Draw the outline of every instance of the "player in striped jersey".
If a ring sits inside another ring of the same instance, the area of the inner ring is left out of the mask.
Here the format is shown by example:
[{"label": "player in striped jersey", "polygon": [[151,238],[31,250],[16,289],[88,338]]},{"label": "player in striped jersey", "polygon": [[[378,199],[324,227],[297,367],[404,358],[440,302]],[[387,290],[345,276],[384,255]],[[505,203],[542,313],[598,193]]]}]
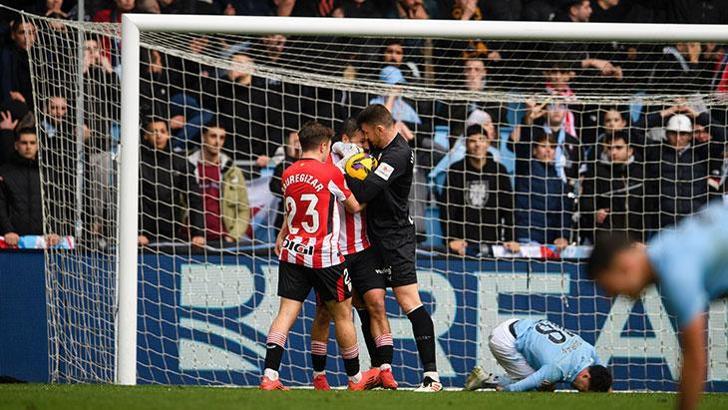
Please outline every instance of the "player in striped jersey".
[{"label": "player in striped jersey", "polygon": [[[351,277],[354,291],[354,304],[361,320],[362,330],[370,357],[372,369],[379,372],[380,386],[389,389],[396,389],[398,385],[393,376],[391,366],[393,351],[393,341],[384,303],[385,290],[379,285],[382,280],[377,280],[380,258],[374,254],[367,233],[365,210],[349,213],[340,202],[340,250],[345,256],[348,270]],[[319,303],[311,332],[311,352],[314,371],[313,385],[316,390],[330,390],[325,373],[327,353],[327,344],[331,314]],[[345,121],[340,136],[341,141],[334,145],[342,147],[331,151],[330,161],[335,164],[341,162],[344,156],[342,152],[365,149],[366,141],[357,126],[355,118]]]},{"label": "player in striped jersey", "polygon": [[281,299],[278,313],[272,324],[268,334],[264,373],[259,387],[264,390],[286,390],[279,378],[278,373],[288,333],[298,317],[303,303],[313,287],[335,321],[337,339],[344,361],[350,390],[363,390],[373,387],[378,379],[378,371],[360,372],[357,338],[351,314],[351,284],[339,246],[339,213],[335,208],[337,202],[341,202],[349,212],[359,212],[362,208],[347,187],[342,174],[331,164],[326,162],[330,152],[332,130],[317,123],[311,122],[304,125],[299,133],[302,154],[300,159],[285,170],[282,176],[282,188],[285,207],[285,222],[276,241],[275,251],[280,260],[278,294]]}]

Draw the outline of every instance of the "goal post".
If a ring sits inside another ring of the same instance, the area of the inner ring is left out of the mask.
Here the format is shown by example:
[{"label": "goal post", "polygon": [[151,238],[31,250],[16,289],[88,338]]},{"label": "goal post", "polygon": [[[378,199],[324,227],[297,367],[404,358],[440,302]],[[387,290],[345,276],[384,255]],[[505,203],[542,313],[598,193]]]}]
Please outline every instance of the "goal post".
[{"label": "goal post", "polygon": [[123,70],[121,84],[121,142],[119,246],[117,361],[116,383],[127,385],[136,385],[137,337],[138,205],[140,109],[139,98],[140,32],[228,33],[252,35],[282,34],[287,35],[312,35],[463,39],[475,37],[492,40],[619,41],[708,41],[728,42],[728,27],[712,25],[560,23],[552,22],[528,22],[412,20],[360,19],[327,19],[280,17],[267,17],[124,14],[121,25],[121,42]]}]

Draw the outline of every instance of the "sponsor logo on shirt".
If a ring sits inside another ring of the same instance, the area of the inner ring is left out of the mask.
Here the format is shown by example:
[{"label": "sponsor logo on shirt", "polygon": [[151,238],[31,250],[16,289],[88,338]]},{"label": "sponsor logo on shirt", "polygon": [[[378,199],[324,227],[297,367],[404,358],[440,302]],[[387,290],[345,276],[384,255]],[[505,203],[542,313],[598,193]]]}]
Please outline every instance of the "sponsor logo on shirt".
[{"label": "sponsor logo on shirt", "polygon": [[306,255],[313,255],[314,251],[314,246],[308,246],[301,243],[297,242],[287,239],[283,241],[282,247],[288,250],[297,254]]}]

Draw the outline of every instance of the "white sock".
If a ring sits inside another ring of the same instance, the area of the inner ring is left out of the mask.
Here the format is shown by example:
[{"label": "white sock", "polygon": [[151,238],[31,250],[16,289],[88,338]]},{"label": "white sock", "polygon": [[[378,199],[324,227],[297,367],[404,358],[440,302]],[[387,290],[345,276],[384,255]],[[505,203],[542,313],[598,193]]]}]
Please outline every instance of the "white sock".
[{"label": "white sock", "polygon": [[381,371],[391,370],[391,365],[387,363],[385,363],[381,365],[380,368]]},{"label": "white sock", "polygon": [[424,372],[423,378],[425,377],[429,377],[433,380],[437,382],[440,382],[439,376],[437,372]]},{"label": "white sock", "polygon": [[278,371],[268,368],[267,367],[264,371],[264,376],[268,377],[270,380],[274,381],[278,379],[279,377]]},{"label": "white sock", "polygon": [[319,372],[315,371],[313,373],[313,377],[315,378],[319,376],[327,374],[326,373],[325,369],[324,371]]},{"label": "white sock", "polygon": [[356,375],[348,377],[350,378],[348,379],[354,383],[358,383],[361,381],[362,377],[361,371],[360,373],[359,371]]}]

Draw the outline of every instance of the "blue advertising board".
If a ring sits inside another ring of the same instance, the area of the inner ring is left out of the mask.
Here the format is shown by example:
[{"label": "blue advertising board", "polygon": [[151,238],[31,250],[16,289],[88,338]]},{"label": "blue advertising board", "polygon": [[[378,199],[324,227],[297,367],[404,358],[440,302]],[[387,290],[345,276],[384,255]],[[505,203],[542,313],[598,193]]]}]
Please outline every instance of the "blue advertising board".
[{"label": "blue advertising board", "polygon": [[[421,257],[417,263],[422,298],[435,323],[439,371],[446,386],[461,387],[468,372],[477,364],[491,371],[499,371],[486,343],[490,330],[501,321],[513,317],[546,318],[576,332],[593,345],[614,373],[616,390],[675,390],[679,369],[679,345],[674,327],[654,289],[649,289],[640,300],[604,297],[583,275],[581,263],[564,261],[470,260]],[[258,385],[264,355],[266,334],[278,307],[276,261],[242,255],[171,256],[148,254],[141,256],[138,311],[138,383]],[[0,351],[0,374],[31,381],[48,381],[48,346],[42,253],[0,253],[0,332],[3,336],[3,347]],[[280,374],[291,385],[310,385],[311,377],[308,336],[316,306],[312,300],[306,303],[301,317],[290,334]],[[420,382],[420,366],[410,324],[390,294],[386,302],[395,343],[394,376],[408,386]],[[728,391],[727,331],[727,300],[714,303],[709,311],[708,391]],[[346,380],[333,337],[329,343],[328,375],[332,384],[343,385]],[[368,365],[367,352],[362,348],[362,365]]]},{"label": "blue advertising board", "polygon": [[[500,322],[511,317],[547,318],[577,332],[596,347],[602,359],[610,364],[616,380],[615,388],[626,390],[675,390],[679,371],[679,347],[674,325],[668,317],[654,288],[647,291],[640,302],[624,298],[612,299],[599,294],[592,283],[584,278],[583,265],[575,262],[503,261],[421,258],[418,262],[418,274],[422,298],[434,321],[438,344],[438,369],[446,386],[461,387],[467,374],[476,364],[497,371],[497,366],[487,347],[487,338],[491,329]],[[265,340],[269,325],[277,310],[277,263],[266,259],[237,256],[208,257],[203,258],[145,257],[139,305],[139,380],[145,383],[208,383],[254,385],[258,384],[265,351]],[[292,385],[311,385],[309,334],[315,306],[312,300],[306,303],[302,316],[290,334],[281,370],[281,376]],[[410,324],[390,294],[387,303],[395,343],[394,376],[408,386],[420,382],[420,366]],[[724,332],[713,332],[709,351],[710,367],[708,390],[728,391],[728,370],[726,366],[726,304],[714,306],[711,323]],[[333,338],[329,342],[329,376],[335,384],[345,385],[345,378]],[[369,359],[363,354],[362,361],[366,365]]]}]

